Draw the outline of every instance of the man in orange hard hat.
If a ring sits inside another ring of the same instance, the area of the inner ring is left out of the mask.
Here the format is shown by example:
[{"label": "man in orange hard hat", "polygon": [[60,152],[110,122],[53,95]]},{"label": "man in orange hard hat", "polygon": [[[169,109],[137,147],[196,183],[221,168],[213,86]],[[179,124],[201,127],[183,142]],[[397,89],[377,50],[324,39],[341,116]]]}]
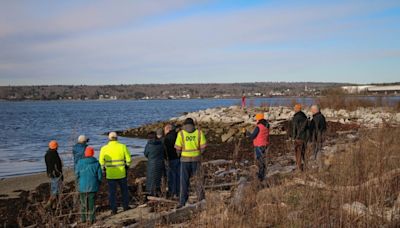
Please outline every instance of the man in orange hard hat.
[{"label": "man in orange hard hat", "polygon": [[48,202],[46,206],[46,208],[51,208],[56,200],[60,192],[61,186],[62,180],[63,182],[62,164],[61,160],[57,151],[58,147],[58,145],[57,141],[53,140],[51,141],[50,141],[48,145],[48,149],[45,156],[46,170],[47,168],[47,174],[50,179],[51,191],[51,195]]},{"label": "man in orange hard hat", "polygon": [[259,170],[258,175],[258,179],[262,182],[265,178],[266,174],[266,151],[270,143],[269,136],[269,130],[270,126],[268,122],[265,118],[263,113],[260,113],[255,116],[257,122],[257,126],[251,134],[247,131],[244,128],[243,132],[253,141],[253,143],[255,151],[255,156]]}]

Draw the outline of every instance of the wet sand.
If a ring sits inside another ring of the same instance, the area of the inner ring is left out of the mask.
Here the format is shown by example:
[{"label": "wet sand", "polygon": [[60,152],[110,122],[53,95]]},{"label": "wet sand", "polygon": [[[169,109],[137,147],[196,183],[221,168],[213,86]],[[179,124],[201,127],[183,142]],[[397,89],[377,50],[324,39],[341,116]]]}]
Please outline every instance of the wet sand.
[{"label": "wet sand", "polygon": [[[45,183],[49,183],[49,179],[46,172],[16,177],[4,178],[0,180],[0,199],[18,198],[21,192],[28,191],[32,191],[36,189],[39,185]],[[74,175],[71,169],[66,169],[68,170],[64,170],[64,178],[65,176],[64,182],[69,182],[74,180]],[[140,161],[147,160],[143,157],[133,157],[132,167],[136,166]]]}]

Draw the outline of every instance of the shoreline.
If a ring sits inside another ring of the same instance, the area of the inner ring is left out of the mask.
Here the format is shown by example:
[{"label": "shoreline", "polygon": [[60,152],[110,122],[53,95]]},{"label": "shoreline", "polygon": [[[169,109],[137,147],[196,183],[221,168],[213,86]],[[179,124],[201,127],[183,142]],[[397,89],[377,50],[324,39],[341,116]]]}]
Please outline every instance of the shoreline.
[{"label": "shoreline", "polygon": [[[163,121],[143,125],[137,128],[129,129],[121,132],[120,136],[143,138],[147,133],[163,126],[167,123],[181,123],[187,117],[195,118],[198,124],[207,136],[208,146],[203,156],[203,164],[207,166],[207,177],[205,185],[213,187],[229,183],[235,183],[239,177],[254,178],[254,154],[251,141],[244,138],[240,128],[254,129],[254,113],[264,112],[271,125],[270,137],[271,145],[268,154],[268,165],[267,174],[269,178],[279,184],[282,178],[291,178],[295,173],[295,159],[288,141],[287,133],[290,119],[293,115],[293,110],[285,106],[271,107],[257,107],[242,109],[238,106],[213,108],[189,113]],[[0,223],[9,224],[15,224],[20,216],[30,218],[22,223],[26,226],[42,222],[40,213],[36,211],[37,205],[42,205],[46,202],[49,192],[49,180],[44,172],[27,176],[15,177],[0,180],[0,211],[4,215]],[[333,156],[337,151],[337,145],[347,145],[357,139],[358,131],[368,131],[383,126],[400,126],[400,112],[391,112],[385,108],[359,108],[353,111],[343,110],[323,109],[322,112],[327,118],[328,127],[326,148],[324,149],[327,153],[325,162],[329,165]],[[134,156],[128,180],[132,197],[131,203],[134,208],[131,213],[141,205],[148,209],[152,208],[154,204],[147,204],[147,199],[143,189],[145,184],[147,160],[143,157]],[[96,203],[99,209],[99,214],[107,214],[97,225],[118,222],[118,216],[108,216],[109,209],[107,199],[108,195],[107,184],[103,181]],[[76,193],[73,172],[70,170],[65,172],[65,185],[63,193],[66,197]],[[158,213],[171,210],[171,208],[155,203],[157,211],[147,212],[146,216],[152,213]],[[65,201],[64,209],[67,214],[76,211],[77,208]],[[72,216],[67,219],[68,224],[75,222],[77,217]],[[217,193],[210,189],[208,193]],[[139,220],[132,220],[133,224]],[[384,121],[390,118],[390,122]],[[306,115],[309,110],[305,109]]]},{"label": "shoreline", "polygon": [[[176,100],[180,101],[187,100],[223,100],[238,99],[238,103],[242,97],[238,96],[234,96],[232,97],[222,97],[218,98],[212,97],[207,97],[185,98],[181,98],[173,99],[165,98],[143,99],[89,99],[85,100],[79,99],[61,99],[63,100],[54,99],[50,100],[22,99],[15,100],[11,99],[0,99],[0,102],[45,102],[43,101],[51,102],[55,102],[59,101],[64,102],[89,102],[96,101],[100,102],[115,101],[165,101],[169,100],[173,101]],[[312,98],[316,99],[330,97],[328,96],[324,96],[320,95],[316,96],[302,96],[246,96],[247,99],[272,99],[285,98],[289,99],[294,98],[301,99],[308,98]],[[360,98],[381,97],[386,98],[400,97],[400,94],[372,94],[368,95],[354,94],[346,94],[341,97],[349,98],[353,97]]]},{"label": "shoreline", "polygon": [[[50,182],[45,171],[44,172],[40,172],[23,175],[11,177],[3,178],[0,179],[0,200],[7,199],[18,198],[21,193],[27,191],[34,191],[39,185]],[[72,168],[69,167],[63,170],[64,178],[64,182],[66,183],[74,180],[74,174]],[[139,162],[148,160],[143,156],[132,156],[131,168],[135,168]]]}]

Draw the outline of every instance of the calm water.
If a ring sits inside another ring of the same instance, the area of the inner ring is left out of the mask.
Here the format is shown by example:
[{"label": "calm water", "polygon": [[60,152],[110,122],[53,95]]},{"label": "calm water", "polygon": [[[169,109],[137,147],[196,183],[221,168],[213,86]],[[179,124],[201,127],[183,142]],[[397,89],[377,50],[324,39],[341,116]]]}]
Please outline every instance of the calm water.
[{"label": "calm water", "polygon": [[[86,134],[90,139],[90,144],[95,148],[97,156],[101,146],[107,143],[107,137],[102,133],[114,130],[121,130],[160,120],[165,120],[183,113],[204,109],[212,107],[237,105],[241,102],[236,99],[200,99],[196,100],[175,100],[125,101],[58,101],[10,102],[0,101],[0,177],[12,176],[45,171],[44,157],[48,141],[55,138],[59,143],[59,151],[65,165],[69,166],[72,162],[71,148],[80,134]],[[121,138],[120,141],[127,144],[132,154],[137,155],[142,155],[145,141],[141,139]],[[288,104],[292,103],[292,98],[264,98],[247,101],[256,105],[264,104],[275,105]],[[309,98],[300,98],[299,102],[310,104],[313,100]]]}]

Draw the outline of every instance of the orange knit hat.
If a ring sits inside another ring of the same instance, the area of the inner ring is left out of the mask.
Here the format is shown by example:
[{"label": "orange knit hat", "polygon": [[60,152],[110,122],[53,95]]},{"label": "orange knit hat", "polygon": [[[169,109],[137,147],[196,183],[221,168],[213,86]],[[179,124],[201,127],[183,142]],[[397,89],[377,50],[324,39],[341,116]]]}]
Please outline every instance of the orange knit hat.
[{"label": "orange knit hat", "polygon": [[256,121],[258,121],[264,119],[264,113],[260,113],[256,114],[255,119],[256,117]]},{"label": "orange knit hat", "polygon": [[51,140],[53,141],[50,141],[48,145],[50,147],[48,148],[54,150],[58,148],[58,144],[56,140]]},{"label": "orange knit hat", "polygon": [[87,147],[85,150],[85,155],[84,153],[85,157],[93,157],[94,155],[94,149],[91,147]]}]

